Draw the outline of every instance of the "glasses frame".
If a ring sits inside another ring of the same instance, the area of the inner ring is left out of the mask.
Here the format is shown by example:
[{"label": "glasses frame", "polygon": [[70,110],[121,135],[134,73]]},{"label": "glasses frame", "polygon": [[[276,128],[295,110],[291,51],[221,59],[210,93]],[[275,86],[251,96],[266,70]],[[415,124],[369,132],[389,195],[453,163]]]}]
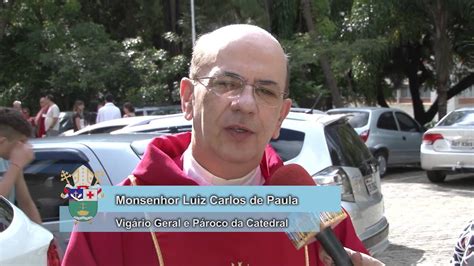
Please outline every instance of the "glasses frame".
[{"label": "glasses frame", "polygon": [[[224,96],[215,92],[211,86],[209,86],[209,82],[206,86],[202,81],[202,80],[206,79],[210,81],[216,79],[220,77],[228,77],[235,78],[240,80],[242,85],[239,92],[236,96],[231,97],[229,96],[224,98],[232,99],[236,98],[240,98],[242,93],[247,85],[252,87],[252,92],[255,100],[259,102],[263,102],[266,106],[274,107],[278,106],[278,104],[274,105],[269,104],[264,100],[257,100],[257,95],[256,97],[255,92],[258,87],[255,86],[255,82],[252,84],[250,83],[242,77],[237,75],[233,75],[225,74],[224,75],[212,76],[206,76],[193,78],[192,80],[197,82],[213,93],[217,96],[221,97],[225,97]],[[286,99],[288,97],[288,93],[286,92],[280,92],[276,94],[281,97],[279,98],[282,100]]]}]

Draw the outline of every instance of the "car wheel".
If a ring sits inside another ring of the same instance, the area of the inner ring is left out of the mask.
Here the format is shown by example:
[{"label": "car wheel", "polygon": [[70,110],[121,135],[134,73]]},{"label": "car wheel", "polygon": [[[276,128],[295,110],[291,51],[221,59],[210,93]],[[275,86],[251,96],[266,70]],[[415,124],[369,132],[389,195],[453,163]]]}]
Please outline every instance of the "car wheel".
[{"label": "car wheel", "polygon": [[387,156],[382,152],[376,152],[374,156],[376,159],[378,163],[379,167],[379,173],[382,178],[386,173],[387,169]]},{"label": "car wheel", "polygon": [[427,171],[427,176],[430,181],[434,183],[439,183],[444,182],[444,181],[446,177],[446,173],[443,171]]}]

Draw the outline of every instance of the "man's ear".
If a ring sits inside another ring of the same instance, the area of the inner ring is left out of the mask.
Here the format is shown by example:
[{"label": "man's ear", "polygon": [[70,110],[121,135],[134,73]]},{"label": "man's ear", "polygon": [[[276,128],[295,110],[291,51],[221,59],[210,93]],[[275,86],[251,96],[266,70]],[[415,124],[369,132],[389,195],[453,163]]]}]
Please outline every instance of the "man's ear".
[{"label": "man's ear", "polygon": [[287,116],[291,108],[292,102],[292,100],[290,99],[284,99],[284,100],[279,116],[278,121],[272,136],[273,139],[277,139],[279,137],[281,126],[283,121]]},{"label": "man's ear", "polygon": [[180,91],[181,107],[186,119],[190,121],[193,117],[193,98],[194,86],[193,81],[187,78],[182,78],[180,84]]}]

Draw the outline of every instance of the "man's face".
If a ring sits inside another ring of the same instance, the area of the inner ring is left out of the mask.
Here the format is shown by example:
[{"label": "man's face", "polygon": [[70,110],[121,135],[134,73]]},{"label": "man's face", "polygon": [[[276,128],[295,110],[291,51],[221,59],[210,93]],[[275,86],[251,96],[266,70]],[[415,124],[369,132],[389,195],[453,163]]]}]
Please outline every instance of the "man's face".
[{"label": "man's face", "polygon": [[21,103],[18,102],[14,102],[13,105],[13,109],[14,109],[20,112],[22,111],[22,108]]},{"label": "man's face", "polygon": [[44,97],[40,98],[40,99],[39,103],[41,108],[45,107],[47,104],[47,99]]},{"label": "man's face", "polygon": [[[256,102],[252,86],[246,86],[239,98],[229,99],[219,96],[207,90],[205,86],[197,82],[189,81],[194,87],[192,115],[193,119],[193,156],[203,165],[217,175],[225,170],[219,171],[219,162],[223,168],[225,164],[244,165],[256,167],[260,161],[266,145],[272,137],[278,137],[281,122],[287,114],[291,105],[291,99],[281,99],[278,105],[273,107],[263,105]],[[272,81],[278,85],[279,92],[283,93],[286,79],[286,60],[281,49],[275,47],[275,43],[267,44],[262,40],[255,39],[235,41],[222,48],[216,58],[216,62],[212,64],[207,73],[199,73],[199,77],[208,76],[212,77],[224,73],[230,73],[240,76],[250,85],[257,81]]]},{"label": "man's face", "polygon": [[23,143],[27,143],[28,139],[27,137],[23,135],[19,135],[11,138],[0,136],[0,153],[1,157],[7,160],[11,159],[10,158],[10,155],[13,150],[17,144],[19,142]]}]

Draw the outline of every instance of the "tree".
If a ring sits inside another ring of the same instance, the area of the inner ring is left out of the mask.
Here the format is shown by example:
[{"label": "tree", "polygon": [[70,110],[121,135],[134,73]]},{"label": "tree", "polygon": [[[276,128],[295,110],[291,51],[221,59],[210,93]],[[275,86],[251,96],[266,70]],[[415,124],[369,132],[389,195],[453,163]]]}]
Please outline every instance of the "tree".
[{"label": "tree", "polygon": [[[386,41],[388,54],[372,54],[371,61],[377,60],[382,63],[377,75],[384,81],[389,81],[389,88],[396,89],[401,79],[407,77],[409,81],[409,88],[412,96],[415,119],[423,124],[430,122],[438,111],[438,102],[442,99],[449,99],[453,92],[468,88],[472,84],[470,75],[467,70],[472,63],[472,49],[468,49],[465,44],[460,49],[458,43],[472,43],[474,4],[469,1],[460,0],[447,2],[444,10],[437,14],[438,6],[430,14],[430,8],[425,5],[434,2],[406,0],[402,1],[381,1],[359,0],[354,2],[350,23],[348,25],[356,39],[365,38],[377,39],[382,38]],[[435,101],[428,111],[425,111],[420,96],[420,90],[429,88],[437,85],[438,90],[442,84],[455,81],[446,78],[456,76],[459,83],[454,85],[448,90],[441,86],[441,91],[446,90],[446,97],[439,95],[440,99]],[[443,21],[436,22],[432,19],[434,15],[447,16],[447,18],[437,18]],[[450,70],[450,62],[457,62],[455,69]],[[366,62],[368,57],[361,60]]]},{"label": "tree", "polygon": [[[331,92],[332,100],[333,105],[337,108],[338,107],[343,107],[342,99],[339,90],[337,83],[332,70],[330,62],[326,54],[323,53],[319,55],[319,60],[325,77],[326,83]],[[302,0],[302,5],[303,15],[311,37],[317,41],[319,37],[319,32],[317,28],[314,23],[315,21],[311,12],[312,8],[310,4],[309,0]]]}]

